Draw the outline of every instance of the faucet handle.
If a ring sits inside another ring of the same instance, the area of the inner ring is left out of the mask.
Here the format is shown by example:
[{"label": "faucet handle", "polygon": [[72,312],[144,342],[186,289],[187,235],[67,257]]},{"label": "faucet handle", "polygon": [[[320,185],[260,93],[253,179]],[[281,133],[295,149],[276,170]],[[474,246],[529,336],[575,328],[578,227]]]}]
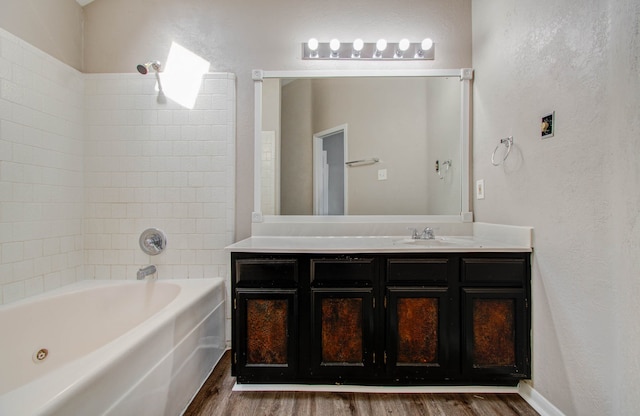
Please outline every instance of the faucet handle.
[{"label": "faucet handle", "polygon": [[419,239],[420,237],[419,232],[418,234],[418,229],[414,227],[407,227],[407,230],[411,231],[412,235],[411,236],[412,239]]},{"label": "faucet handle", "polygon": [[435,239],[435,233],[433,228],[429,227],[425,227],[422,233],[421,239]]}]

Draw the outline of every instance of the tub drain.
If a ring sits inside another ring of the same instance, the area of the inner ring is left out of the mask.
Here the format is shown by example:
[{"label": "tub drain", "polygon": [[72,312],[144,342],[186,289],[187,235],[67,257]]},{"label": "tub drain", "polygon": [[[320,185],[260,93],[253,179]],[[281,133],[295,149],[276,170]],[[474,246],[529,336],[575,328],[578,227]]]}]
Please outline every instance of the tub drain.
[{"label": "tub drain", "polygon": [[48,354],[48,350],[44,348],[40,349],[34,353],[32,358],[35,363],[37,363],[41,362],[47,358]]}]

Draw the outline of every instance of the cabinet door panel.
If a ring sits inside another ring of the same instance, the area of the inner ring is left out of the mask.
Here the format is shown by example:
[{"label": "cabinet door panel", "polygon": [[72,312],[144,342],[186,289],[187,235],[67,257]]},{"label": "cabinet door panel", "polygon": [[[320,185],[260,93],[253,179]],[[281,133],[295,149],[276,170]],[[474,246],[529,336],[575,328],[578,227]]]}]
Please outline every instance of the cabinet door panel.
[{"label": "cabinet door panel", "polygon": [[523,289],[479,288],[464,288],[463,293],[464,298],[463,307],[463,334],[465,349],[463,364],[463,372],[473,379],[483,378],[487,380],[498,380],[506,378],[515,380],[529,376],[530,372],[529,358],[530,354],[529,339],[527,319],[528,313]]},{"label": "cabinet door panel", "polygon": [[234,351],[237,355],[236,361],[237,376],[242,380],[276,380],[285,375],[289,376],[295,374],[297,361],[297,345],[297,291],[293,289],[278,290],[256,289],[236,289],[236,323],[235,328],[236,334]]},{"label": "cabinet door panel", "polygon": [[340,288],[342,289],[312,289],[312,312],[311,367],[313,376],[327,376],[332,377],[336,380],[353,379],[371,374],[373,369],[373,331],[374,325],[372,289]]},{"label": "cabinet door panel", "polygon": [[447,292],[446,288],[400,287],[392,287],[387,289],[387,340],[386,351],[388,372],[395,377],[402,377],[428,379],[432,377],[442,377],[449,367],[448,332],[447,327],[448,315],[446,298]]},{"label": "cabinet door panel", "polygon": [[288,341],[287,337],[288,321],[288,299],[246,299],[247,335],[247,364],[263,364],[267,365],[280,364],[286,364],[288,357]]},{"label": "cabinet door panel", "polygon": [[325,297],[320,300],[321,316],[321,327],[322,363],[338,363],[363,365],[363,341],[364,329],[363,298],[333,298]]},{"label": "cabinet door panel", "polygon": [[473,351],[472,362],[474,367],[503,366],[516,366],[515,347],[515,299],[490,299],[474,298],[472,302],[473,328]]}]

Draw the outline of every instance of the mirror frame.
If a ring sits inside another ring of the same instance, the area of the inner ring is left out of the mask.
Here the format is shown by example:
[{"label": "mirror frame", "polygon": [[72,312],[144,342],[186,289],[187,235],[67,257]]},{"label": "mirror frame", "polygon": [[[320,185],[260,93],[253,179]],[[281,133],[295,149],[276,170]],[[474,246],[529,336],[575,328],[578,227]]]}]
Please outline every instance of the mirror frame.
[{"label": "mirror frame", "polygon": [[[473,69],[469,68],[460,69],[426,70],[310,70],[288,71],[264,71],[260,69],[252,69],[252,78],[254,82],[254,208],[252,214],[252,223],[296,223],[301,221],[315,223],[331,223],[403,221],[420,222],[473,222],[473,216],[471,208],[470,179],[471,165],[470,149],[471,137],[471,81],[473,77]],[[458,77],[462,84],[460,100],[461,111],[460,128],[460,143],[462,168],[461,177],[461,211],[459,215],[356,215],[334,216],[292,215],[263,215],[261,209],[261,194],[262,114],[262,83],[265,78],[338,78],[341,77]]]}]

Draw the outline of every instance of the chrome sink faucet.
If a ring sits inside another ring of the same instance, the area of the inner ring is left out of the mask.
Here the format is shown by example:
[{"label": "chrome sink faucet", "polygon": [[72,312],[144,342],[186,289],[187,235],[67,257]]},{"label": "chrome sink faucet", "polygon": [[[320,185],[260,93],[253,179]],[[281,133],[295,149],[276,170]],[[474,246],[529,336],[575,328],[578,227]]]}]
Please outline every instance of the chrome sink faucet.
[{"label": "chrome sink faucet", "polygon": [[435,239],[435,233],[433,228],[429,227],[425,227],[423,231],[419,233],[417,228],[409,228],[410,231],[412,231],[412,239],[428,240]]},{"label": "chrome sink faucet", "polygon": [[156,273],[156,266],[154,265],[149,265],[139,269],[137,272],[137,280],[141,280],[145,279],[146,276]]}]

